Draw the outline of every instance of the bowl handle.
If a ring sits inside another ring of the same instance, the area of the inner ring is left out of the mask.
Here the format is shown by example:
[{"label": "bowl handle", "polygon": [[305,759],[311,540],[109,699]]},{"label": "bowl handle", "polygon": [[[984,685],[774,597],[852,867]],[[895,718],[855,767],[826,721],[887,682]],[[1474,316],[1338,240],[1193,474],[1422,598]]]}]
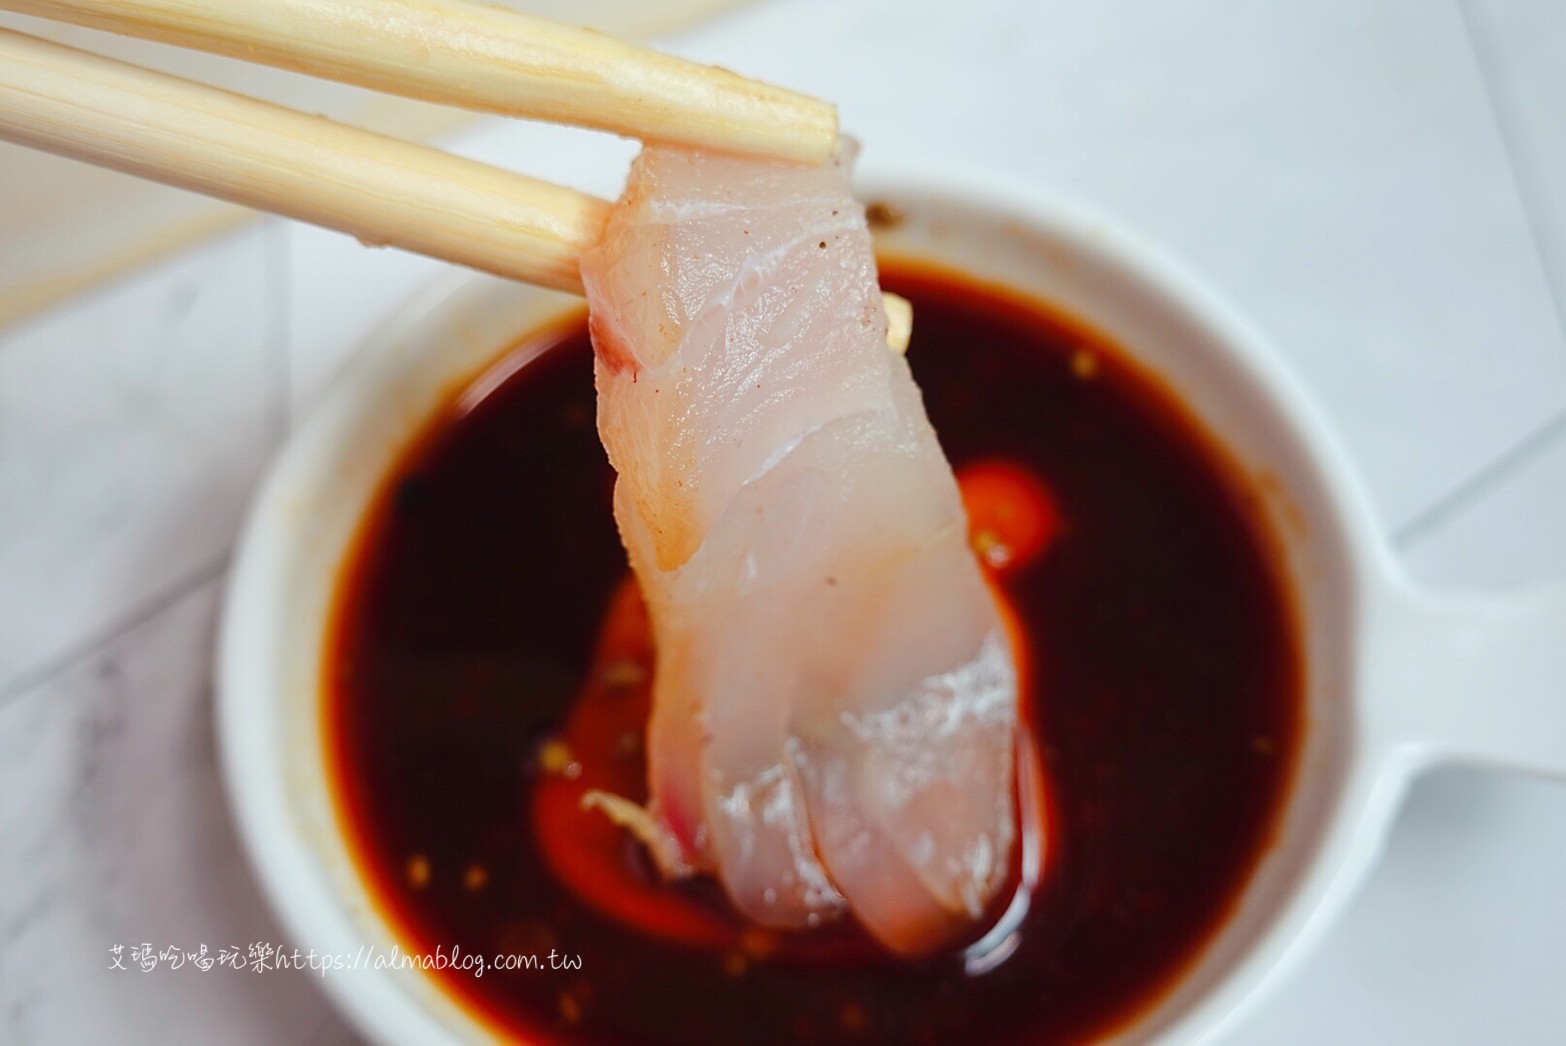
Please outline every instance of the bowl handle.
[{"label": "bowl handle", "polygon": [[1379,609],[1380,641],[1369,647],[1378,655],[1369,665],[1368,693],[1384,697],[1372,705],[1372,725],[1383,738],[1417,762],[1457,761],[1492,765],[1566,778],[1566,580],[1534,588],[1494,595],[1441,596],[1398,585]]}]

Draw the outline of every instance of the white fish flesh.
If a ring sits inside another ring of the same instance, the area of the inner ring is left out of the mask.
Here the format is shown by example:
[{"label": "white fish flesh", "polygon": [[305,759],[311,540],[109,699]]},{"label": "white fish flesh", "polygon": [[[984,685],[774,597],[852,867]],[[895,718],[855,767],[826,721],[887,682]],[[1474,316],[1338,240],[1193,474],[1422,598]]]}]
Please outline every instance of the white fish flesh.
[{"label": "white fish flesh", "polygon": [[845,160],[811,168],[649,146],[639,157],[601,243],[583,262],[595,346],[599,433],[618,475],[614,513],[652,618],[658,653],[648,742],[650,802],[638,829],[667,875],[714,874],[741,912],[769,927],[804,928],[850,913],[889,948],[905,954],[926,954],[973,927],[1007,874],[1014,839],[1013,772],[1018,685],[1004,628],[969,546],[958,490],[904,359],[885,348],[886,323],[864,211],[850,196]]}]

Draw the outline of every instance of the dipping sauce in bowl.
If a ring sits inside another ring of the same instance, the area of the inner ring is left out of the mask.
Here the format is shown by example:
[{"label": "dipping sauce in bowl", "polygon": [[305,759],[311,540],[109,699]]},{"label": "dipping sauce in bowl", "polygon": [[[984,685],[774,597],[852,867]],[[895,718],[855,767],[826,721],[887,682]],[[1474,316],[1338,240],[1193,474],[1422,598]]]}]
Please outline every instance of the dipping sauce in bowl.
[{"label": "dipping sauce in bowl", "polygon": [[1076,1042],[1106,1034],[1136,1017],[1174,983],[1218,930],[1270,842],[1291,784],[1303,731],[1302,668],[1292,596],[1266,526],[1236,467],[1160,384],[1103,337],[1037,305],[938,271],[887,264],[881,282],[915,304],[910,363],[971,512],[974,544],[1013,614],[1026,663],[1028,719],[1049,795],[1043,870],[1019,925],[977,960],[971,948],[913,962],[884,955],[850,925],[790,937],[749,929],[710,882],[663,885],[630,838],[578,800],[590,785],[645,799],[641,735],[653,658],[610,509],[613,476],[595,432],[591,353],[583,316],[535,334],[494,371],[454,398],[387,476],[341,577],[325,663],[325,722],[338,810],[370,892],[414,954],[449,958],[430,975],[499,1032],[542,1042]]}]

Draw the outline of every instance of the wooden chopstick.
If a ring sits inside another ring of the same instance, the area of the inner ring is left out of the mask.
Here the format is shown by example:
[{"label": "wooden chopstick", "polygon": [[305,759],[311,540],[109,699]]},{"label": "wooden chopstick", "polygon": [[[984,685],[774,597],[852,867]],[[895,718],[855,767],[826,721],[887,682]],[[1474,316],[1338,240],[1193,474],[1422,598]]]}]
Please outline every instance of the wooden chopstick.
[{"label": "wooden chopstick", "polygon": [[[607,201],[553,184],[262,101],[0,28],[0,138],[348,233],[369,245],[395,246],[501,276],[582,295],[580,255],[599,240],[610,206]],[[912,310],[905,299],[885,293],[889,345],[899,353],[907,350]],[[61,5],[31,0],[0,0],[0,7],[50,8]],[[153,0],[79,0],[101,6],[149,4]]]},{"label": "wooden chopstick", "polygon": [[9,140],[350,233],[369,244],[398,246],[494,274],[581,294],[578,266],[581,252],[598,241],[610,204],[597,198],[497,168],[232,93],[5,30],[0,30],[0,138]]},{"label": "wooden chopstick", "polygon": [[813,163],[826,161],[837,145],[836,109],[826,102],[621,42],[604,35],[464,0],[0,0],[0,8],[216,53],[443,104],[591,127],[643,139]]}]

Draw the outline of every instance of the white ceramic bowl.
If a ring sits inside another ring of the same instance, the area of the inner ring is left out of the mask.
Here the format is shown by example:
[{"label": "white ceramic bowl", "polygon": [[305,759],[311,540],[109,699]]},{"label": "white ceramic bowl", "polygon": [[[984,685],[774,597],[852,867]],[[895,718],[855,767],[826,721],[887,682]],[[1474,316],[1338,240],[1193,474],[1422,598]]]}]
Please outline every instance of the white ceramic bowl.
[{"label": "white ceramic bowl", "polygon": [[[886,254],[931,260],[1054,304],[1099,329],[1169,384],[1246,472],[1282,545],[1299,599],[1306,661],[1307,723],[1302,754],[1279,834],[1227,922],[1177,984],[1115,1041],[1198,1040],[1222,1029],[1317,936],[1370,864],[1410,775],[1437,759],[1472,758],[1561,773],[1566,766],[1566,590],[1562,585],[1480,604],[1421,595],[1401,581],[1337,442],[1260,337],[1212,295],[1143,242],[1029,188],[968,176],[952,182],[865,178],[865,198],[890,201],[906,219],[879,239]],[[321,727],[323,644],[339,568],[380,479],[451,391],[496,363],[522,334],[579,302],[524,287],[467,276],[447,281],[401,311],[362,351],[298,431],[274,467],[252,510],[229,586],[220,641],[219,732],[230,799],[263,888],[298,946],[325,956],[364,956],[368,947],[388,954],[398,942],[369,899],[348,852],[330,794]],[[320,980],[350,1018],[375,1040],[402,1043],[488,1040],[493,1034],[426,975],[409,969],[328,971]]]}]

